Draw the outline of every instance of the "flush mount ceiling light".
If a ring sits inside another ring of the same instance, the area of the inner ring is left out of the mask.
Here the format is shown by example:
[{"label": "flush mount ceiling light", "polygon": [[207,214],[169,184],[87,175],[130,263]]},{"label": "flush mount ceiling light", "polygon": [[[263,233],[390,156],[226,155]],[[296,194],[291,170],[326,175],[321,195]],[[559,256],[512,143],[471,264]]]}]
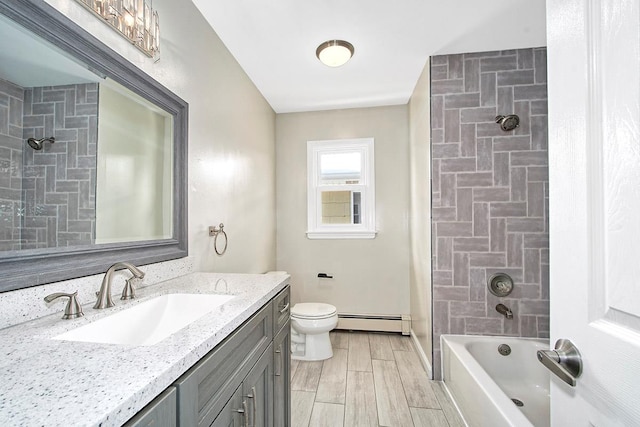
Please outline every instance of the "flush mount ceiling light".
[{"label": "flush mount ceiling light", "polygon": [[343,40],[329,40],[319,45],[316,51],[316,55],[321,62],[326,65],[332,67],[338,67],[346,63],[354,55],[354,48],[352,44]]}]

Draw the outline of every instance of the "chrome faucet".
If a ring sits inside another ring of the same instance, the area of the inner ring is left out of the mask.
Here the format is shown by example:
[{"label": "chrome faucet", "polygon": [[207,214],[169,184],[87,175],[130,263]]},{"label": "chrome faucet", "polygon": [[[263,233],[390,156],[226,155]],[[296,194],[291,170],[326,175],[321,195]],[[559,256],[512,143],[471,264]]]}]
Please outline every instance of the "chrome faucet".
[{"label": "chrome faucet", "polygon": [[505,316],[506,319],[513,319],[513,312],[507,307],[503,304],[499,303],[496,307],[496,311],[501,314]]},{"label": "chrome faucet", "polygon": [[112,276],[115,271],[126,267],[134,276],[126,281],[126,284],[123,290],[121,299],[126,299],[135,298],[135,289],[134,284],[144,277],[145,273],[132,264],[127,262],[120,262],[111,266],[106,272],[101,285],[100,291],[95,294],[98,296],[94,309],[100,309],[112,307],[114,306],[111,296],[111,288]]}]

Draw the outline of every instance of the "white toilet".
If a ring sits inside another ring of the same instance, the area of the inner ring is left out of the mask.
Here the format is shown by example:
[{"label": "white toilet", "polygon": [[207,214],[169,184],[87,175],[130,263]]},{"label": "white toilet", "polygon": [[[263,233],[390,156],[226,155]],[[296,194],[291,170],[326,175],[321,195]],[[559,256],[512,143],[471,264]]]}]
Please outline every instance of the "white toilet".
[{"label": "white toilet", "polygon": [[335,328],[338,322],[338,317],[336,307],[332,305],[323,303],[298,303],[291,310],[291,335],[292,359],[300,360],[313,361],[324,360],[333,357],[333,353],[329,335],[329,331]]}]

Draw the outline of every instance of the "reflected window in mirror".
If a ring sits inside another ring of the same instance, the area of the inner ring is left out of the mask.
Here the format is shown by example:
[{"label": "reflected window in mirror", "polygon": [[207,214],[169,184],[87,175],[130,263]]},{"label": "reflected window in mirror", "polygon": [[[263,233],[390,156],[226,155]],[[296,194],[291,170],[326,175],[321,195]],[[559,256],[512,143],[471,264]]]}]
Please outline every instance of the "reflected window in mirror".
[{"label": "reflected window in mirror", "polygon": [[166,239],[172,237],[172,133],[172,116],[131,91],[111,81],[101,85],[99,98],[100,124],[98,131],[96,205],[96,243],[104,243],[158,239]]},{"label": "reflected window in mirror", "polygon": [[308,228],[307,235],[310,239],[353,238],[375,238],[375,196],[374,163],[374,143],[372,138],[361,139],[318,141],[309,141],[307,146],[308,176]]}]

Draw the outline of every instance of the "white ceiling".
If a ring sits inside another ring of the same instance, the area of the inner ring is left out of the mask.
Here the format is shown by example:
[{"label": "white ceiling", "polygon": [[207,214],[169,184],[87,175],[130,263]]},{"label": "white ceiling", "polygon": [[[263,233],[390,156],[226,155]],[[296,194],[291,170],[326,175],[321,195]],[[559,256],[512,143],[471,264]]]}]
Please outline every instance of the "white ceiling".
[{"label": "white ceiling", "polygon": [[[432,55],[546,46],[545,0],[270,0],[192,0],[273,108],[278,113],[402,104],[407,102],[428,57]],[[315,56],[316,46],[329,39],[345,39],[355,46],[355,55],[345,66],[330,68],[320,63]]]}]

